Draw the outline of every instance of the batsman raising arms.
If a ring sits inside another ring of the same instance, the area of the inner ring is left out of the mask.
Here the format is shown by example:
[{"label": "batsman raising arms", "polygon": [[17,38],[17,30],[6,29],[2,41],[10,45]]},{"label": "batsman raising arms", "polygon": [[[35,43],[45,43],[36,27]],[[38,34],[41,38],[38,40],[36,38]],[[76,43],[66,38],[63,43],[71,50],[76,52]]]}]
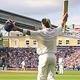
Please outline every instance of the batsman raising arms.
[{"label": "batsman raising arms", "polygon": [[[57,28],[51,29],[51,23],[49,19],[47,18],[43,18],[41,22],[42,28],[42,30],[33,31],[33,30],[26,29],[22,29],[15,26],[15,22],[14,22],[10,20],[9,20],[5,23],[4,28],[7,32],[14,31],[19,31],[26,35],[28,35],[32,38],[37,40],[38,42],[37,54],[39,55],[38,71],[37,80],[55,80],[54,75],[55,68],[56,62],[56,58],[55,53],[57,52],[56,43],[57,36],[62,34],[63,32],[63,28],[65,32],[65,24],[67,20],[68,17],[67,8],[68,10],[67,5],[68,7],[67,2],[64,2],[66,6],[64,6],[64,14],[62,20],[61,26]],[[69,0],[64,0],[67,1]]]},{"label": "batsman raising arms", "polygon": [[[61,26],[57,28],[51,29],[51,23],[49,19],[47,18],[43,18],[41,22],[42,26],[42,30],[32,31],[34,30],[23,29],[16,27],[14,22],[10,20],[8,20],[5,24],[4,29],[9,32],[12,31],[19,31],[26,35],[28,35],[32,38],[36,39],[38,41],[38,45],[37,52],[39,56],[38,71],[38,73],[37,80],[55,80],[54,78],[54,74],[56,62],[56,59],[55,54],[57,50],[56,46],[56,42],[57,36],[61,34],[63,31],[63,29],[68,17],[68,13],[66,12],[63,17],[62,20]],[[49,74],[50,73],[52,74]]]}]

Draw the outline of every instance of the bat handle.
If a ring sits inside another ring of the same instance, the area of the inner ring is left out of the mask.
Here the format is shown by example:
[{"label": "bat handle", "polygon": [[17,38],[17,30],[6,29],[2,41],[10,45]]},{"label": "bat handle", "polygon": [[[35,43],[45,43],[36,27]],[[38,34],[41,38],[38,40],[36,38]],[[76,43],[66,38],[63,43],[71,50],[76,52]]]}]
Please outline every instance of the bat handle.
[{"label": "bat handle", "polygon": [[64,27],[64,31],[65,33],[66,29],[67,26],[65,22]]}]

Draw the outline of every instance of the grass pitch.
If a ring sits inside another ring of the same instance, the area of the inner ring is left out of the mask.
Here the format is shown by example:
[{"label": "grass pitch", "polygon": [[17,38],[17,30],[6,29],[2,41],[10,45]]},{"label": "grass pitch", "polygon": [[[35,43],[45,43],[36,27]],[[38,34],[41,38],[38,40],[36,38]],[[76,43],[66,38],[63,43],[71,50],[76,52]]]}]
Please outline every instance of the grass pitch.
[{"label": "grass pitch", "polygon": [[[0,80],[36,80],[37,75],[37,71],[0,71]],[[63,75],[57,74],[55,74],[55,76],[56,80],[80,80],[80,71],[64,71],[64,74]]]}]

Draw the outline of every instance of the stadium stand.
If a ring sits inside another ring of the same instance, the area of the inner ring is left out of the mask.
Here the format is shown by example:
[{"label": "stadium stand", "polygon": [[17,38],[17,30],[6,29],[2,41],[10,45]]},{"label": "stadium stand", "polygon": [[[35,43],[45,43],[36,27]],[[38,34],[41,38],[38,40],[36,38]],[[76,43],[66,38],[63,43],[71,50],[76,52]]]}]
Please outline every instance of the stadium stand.
[{"label": "stadium stand", "polygon": [[[5,66],[7,66],[7,69],[10,69],[21,70],[21,63],[24,59],[26,63],[26,70],[29,69],[31,69],[36,68],[37,70],[38,60],[38,56],[36,52],[36,48],[11,48],[5,47],[7,48],[0,48],[0,67],[2,65],[3,67],[3,64],[4,62],[4,67]],[[60,48],[62,49],[58,49],[56,55],[57,59],[59,55],[63,55],[64,59],[64,67],[67,69],[73,69],[74,70],[75,69],[80,70],[80,49],[78,48],[68,48],[64,50],[64,48]],[[3,60],[2,59],[4,58],[5,60],[3,63]]]}]

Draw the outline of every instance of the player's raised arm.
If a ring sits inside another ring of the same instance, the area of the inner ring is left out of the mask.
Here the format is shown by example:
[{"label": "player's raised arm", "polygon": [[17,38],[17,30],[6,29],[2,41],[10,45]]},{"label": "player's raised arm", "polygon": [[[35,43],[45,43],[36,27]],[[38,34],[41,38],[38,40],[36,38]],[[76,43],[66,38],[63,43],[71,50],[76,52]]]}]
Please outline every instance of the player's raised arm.
[{"label": "player's raised arm", "polygon": [[[18,27],[16,27],[15,22],[11,20],[7,20],[4,26],[4,28],[7,32],[14,31],[19,31],[23,33],[24,33],[23,29]],[[25,34],[30,35],[30,31],[26,29],[25,32]]]},{"label": "player's raised arm", "polygon": [[68,15],[67,11],[63,16],[61,26],[62,24],[63,29],[64,27],[66,22],[67,22]]}]

